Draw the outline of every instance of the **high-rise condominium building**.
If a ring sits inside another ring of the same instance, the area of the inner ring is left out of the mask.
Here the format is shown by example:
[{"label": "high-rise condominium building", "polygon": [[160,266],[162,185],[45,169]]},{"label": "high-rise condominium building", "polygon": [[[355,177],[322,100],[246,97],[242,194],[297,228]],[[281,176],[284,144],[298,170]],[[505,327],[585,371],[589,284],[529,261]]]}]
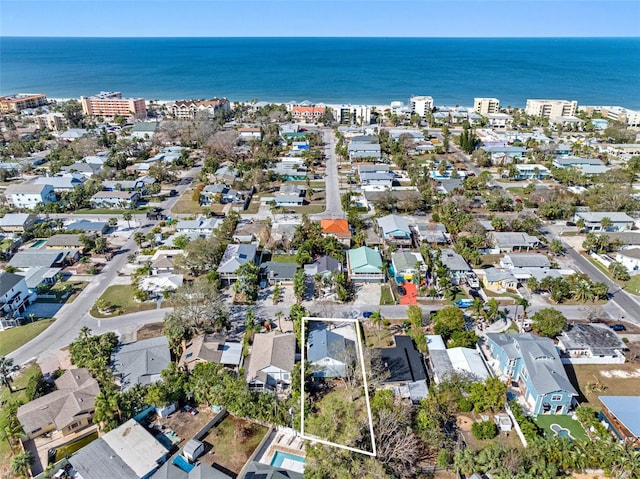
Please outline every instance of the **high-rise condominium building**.
[{"label": "high-rise condominium building", "polygon": [[0,97],[0,113],[7,113],[11,112],[18,113],[22,110],[30,108],[37,108],[46,104],[46,94],[17,94],[13,95],[5,96]]},{"label": "high-rise condominium building", "polygon": [[90,97],[81,97],[82,106],[85,115],[99,116],[111,118],[118,116],[141,118],[145,118],[147,113],[145,101],[143,98],[122,98],[121,92],[102,92],[98,94]]},{"label": "high-rise condominium building", "polygon": [[433,110],[433,98],[430,96],[414,96],[409,99],[411,113],[415,113],[424,118],[427,114]]},{"label": "high-rise condominium building", "polygon": [[571,116],[575,116],[577,109],[577,101],[559,100],[550,100],[528,99],[526,103],[525,112],[527,115],[546,118],[554,118]]},{"label": "high-rise condominium building", "polygon": [[499,100],[495,98],[474,98],[474,109],[475,113],[485,116],[490,114],[494,114],[499,112],[500,106]]}]

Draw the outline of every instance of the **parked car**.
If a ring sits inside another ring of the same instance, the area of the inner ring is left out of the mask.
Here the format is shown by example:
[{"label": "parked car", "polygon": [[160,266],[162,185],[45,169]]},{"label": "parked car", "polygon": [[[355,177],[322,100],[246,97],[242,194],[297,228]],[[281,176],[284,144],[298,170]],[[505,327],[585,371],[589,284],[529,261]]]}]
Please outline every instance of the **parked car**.
[{"label": "parked car", "polygon": [[458,300],[454,302],[454,305],[462,309],[465,309],[469,307],[473,304],[473,300],[467,299],[458,299]]},{"label": "parked car", "polygon": [[612,330],[618,332],[625,331],[626,329],[626,327],[622,324],[613,324],[609,326]]},{"label": "parked car", "polygon": [[362,314],[363,318],[367,319],[371,317],[373,313],[370,311],[364,311]]},{"label": "parked car", "polygon": [[194,415],[198,414],[198,410],[188,405],[186,405],[183,407],[183,411],[188,412],[192,415]]}]

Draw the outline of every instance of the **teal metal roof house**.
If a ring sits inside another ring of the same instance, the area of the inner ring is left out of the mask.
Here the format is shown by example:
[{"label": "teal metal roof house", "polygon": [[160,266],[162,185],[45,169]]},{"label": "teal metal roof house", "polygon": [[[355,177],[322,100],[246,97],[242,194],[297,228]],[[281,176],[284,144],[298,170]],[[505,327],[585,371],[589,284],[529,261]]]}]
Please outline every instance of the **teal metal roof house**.
[{"label": "teal metal roof house", "polygon": [[363,245],[362,247],[347,251],[347,268],[351,281],[368,282],[384,282],[385,276],[381,254],[378,251]]}]

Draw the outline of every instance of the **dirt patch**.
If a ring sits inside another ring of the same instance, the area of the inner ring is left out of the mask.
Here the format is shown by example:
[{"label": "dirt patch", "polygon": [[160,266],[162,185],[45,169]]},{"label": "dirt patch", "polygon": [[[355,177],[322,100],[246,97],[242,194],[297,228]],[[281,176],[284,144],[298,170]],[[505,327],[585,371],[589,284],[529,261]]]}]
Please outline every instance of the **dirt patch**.
[{"label": "dirt patch", "polygon": [[[514,430],[507,432],[500,432],[495,438],[488,440],[479,440],[474,437],[471,432],[471,428],[474,423],[483,420],[480,415],[473,413],[466,413],[464,414],[458,414],[456,422],[460,433],[464,438],[466,444],[471,448],[475,450],[479,450],[482,449],[491,443],[499,443],[506,446],[517,448],[523,447],[522,443]],[[483,414],[489,416],[489,420],[494,421],[494,415],[488,412]]]},{"label": "dirt patch", "polygon": [[150,323],[145,325],[138,329],[136,335],[137,341],[159,337],[163,335],[163,330],[164,322],[158,322],[156,323]]},{"label": "dirt patch", "polygon": [[637,363],[604,365],[600,364],[586,365],[565,365],[568,376],[574,386],[582,394],[578,401],[596,409],[601,409],[601,403],[598,398],[601,395],[636,395],[640,388],[640,377]]},{"label": "dirt patch", "polygon": [[213,418],[214,414],[210,408],[203,407],[198,409],[199,413],[195,415],[181,410],[175,412],[168,417],[156,420],[156,423],[160,423],[163,427],[163,430],[172,429],[180,438],[179,447],[181,447],[199,431],[209,420]]},{"label": "dirt patch", "polygon": [[199,459],[206,464],[219,466],[228,471],[238,474],[267,432],[267,427],[233,416],[228,416],[219,424],[210,430],[203,439],[204,443],[211,446],[206,454]]}]

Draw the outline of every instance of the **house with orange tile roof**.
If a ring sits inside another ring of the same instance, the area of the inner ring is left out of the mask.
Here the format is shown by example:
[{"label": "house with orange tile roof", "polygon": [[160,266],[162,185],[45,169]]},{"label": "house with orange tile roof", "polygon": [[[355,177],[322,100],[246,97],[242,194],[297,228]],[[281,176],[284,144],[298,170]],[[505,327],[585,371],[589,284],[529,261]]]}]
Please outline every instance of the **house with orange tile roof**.
[{"label": "house with orange tile roof", "polygon": [[328,235],[336,237],[345,247],[350,247],[352,234],[347,220],[345,219],[322,219],[321,224],[322,234],[326,236]]},{"label": "house with orange tile roof", "polygon": [[297,120],[314,121],[320,118],[325,113],[326,107],[324,106],[309,106],[297,105],[292,107],[291,113],[293,118]]}]

